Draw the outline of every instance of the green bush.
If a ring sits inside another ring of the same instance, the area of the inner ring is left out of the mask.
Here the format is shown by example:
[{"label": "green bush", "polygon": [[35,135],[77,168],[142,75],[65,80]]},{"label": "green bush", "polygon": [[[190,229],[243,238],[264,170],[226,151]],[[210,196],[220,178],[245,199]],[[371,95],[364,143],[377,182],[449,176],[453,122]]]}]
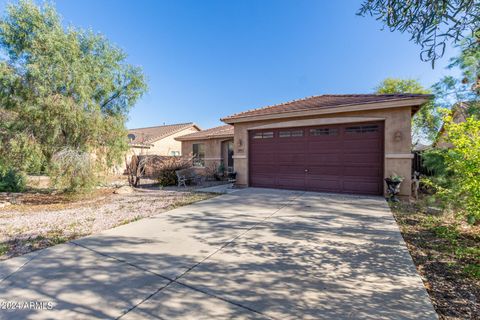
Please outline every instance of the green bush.
[{"label": "green bush", "polygon": [[0,192],[21,192],[25,190],[26,184],[26,179],[24,174],[15,170],[11,168],[6,169],[0,167]]},{"label": "green bush", "polygon": [[159,174],[157,178],[158,183],[162,186],[170,186],[177,185],[178,181],[175,170],[174,169],[170,169],[168,170],[162,170]]},{"label": "green bush", "polygon": [[449,148],[444,150],[440,150],[427,154],[426,161],[428,167],[434,170],[436,176],[426,181],[436,190],[436,196],[441,199],[445,207],[454,209],[460,215],[464,217],[471,224],[475,224],[480,222],[480,121],[473,116],[466,119],[466,121],[459,123],[454,122],[451,115],[445,116],[445,141],[449,144]]}]

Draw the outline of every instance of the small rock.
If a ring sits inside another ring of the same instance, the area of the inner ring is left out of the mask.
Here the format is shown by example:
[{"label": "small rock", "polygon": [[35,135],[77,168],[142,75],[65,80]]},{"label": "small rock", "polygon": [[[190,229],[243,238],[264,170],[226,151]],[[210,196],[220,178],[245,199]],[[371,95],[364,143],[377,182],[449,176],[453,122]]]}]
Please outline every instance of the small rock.
[{"label": "small rock", "polygon": [[434,215],[439,215],[444,211],[440,208],[436,207],[427,207],[426,212],[426,213]]},{"label": "small rock", "polygon": [[113,193],[118,194],[129,194],[134,192],[134,189],[132,187],[128,186],[123,186],[119,188],[114,191]]},{"label": "small rock", "polygon": [[11,205],[11,203],[7,201],[3,202],[0,202],[0,208],[3,208],[7,206]]}]

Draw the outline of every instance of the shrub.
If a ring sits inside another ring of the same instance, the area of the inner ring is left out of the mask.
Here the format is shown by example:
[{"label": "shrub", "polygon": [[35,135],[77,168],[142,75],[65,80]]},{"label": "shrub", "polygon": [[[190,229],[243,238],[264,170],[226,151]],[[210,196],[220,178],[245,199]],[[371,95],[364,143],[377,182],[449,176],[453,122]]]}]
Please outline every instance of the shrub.
[{"label": "shrub", "polygon": [[89,153],[69,148],[65,148],[59,152],[55,153],[53,157],[49,172],[52,182],[55,187],[67,192],[88,191],[96,184],[95,170],[91,156]]},{"label": "shrub", "polygon": [[25,190],[26,184],[26,179],[24,174],[11,168],[4,168],[0,167],[0,192],[21,192]]},{"label": "shrub", "polygon": [[448,149],[431,154],[431,161],[437,163],[436,176],[428,181],[435,189],[439,198],[443,200],[444,204],[448,207],[454,208],[472,224],[480,222],[480,121],[474,117],[467,118],[465,122],[455,123],[450,115],[445,116],[445,125],[446,141],[452,146]]},{"label": "shrub", "polygon": [[[175,171],[188,168],[192,166],[192,157],[177,157],[175,156],[171,157],[149,156],[145,161],[145,175],[158,181],[159,185],[165,186],[176,185],[178,181]],[[140,156],[140,161],[144,160]]]}]

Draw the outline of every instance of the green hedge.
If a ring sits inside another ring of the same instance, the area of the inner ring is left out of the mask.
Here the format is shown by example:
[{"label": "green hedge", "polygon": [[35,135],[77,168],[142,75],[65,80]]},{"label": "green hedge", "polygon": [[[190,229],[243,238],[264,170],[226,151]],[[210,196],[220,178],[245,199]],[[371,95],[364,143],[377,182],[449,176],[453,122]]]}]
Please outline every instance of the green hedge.
[{"label": "green hedge", "polygon": [[25,190],[26,184],[26,178],[24,174],[15,170],[11,168],[4,168],[0,167],[0,192],[21,192]]}]

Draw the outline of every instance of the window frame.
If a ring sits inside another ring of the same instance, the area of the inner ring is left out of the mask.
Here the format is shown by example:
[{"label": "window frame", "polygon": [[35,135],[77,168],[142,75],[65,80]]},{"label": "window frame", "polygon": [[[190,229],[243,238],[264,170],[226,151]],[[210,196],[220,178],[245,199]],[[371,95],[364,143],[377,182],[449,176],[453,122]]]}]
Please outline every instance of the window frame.
[{"label": "window frame", "polygon": [[380,131],[380,126],[375,124],[376,125],[371,124],[373,125],[367,124],[369,125],[353,125],[345,128],[344,130],[345,134],[363,134],[376,133]]},{"label": "window frame", "polygon": [[278,131],[278,138],[300,138],[305,136],[305,134],[304,129],[293,129],[289,130],[286,130]]},{"label": "window frame", "polygon": [[[192,146],[192,151],[193,155],[192,164],[195,167],[205,167],[205,143],[199,143],[193,143]],[[197,152],[195,152],[195,149],[197,149]]]},{"label": "window frame", "polygon": [[316,128],[310,128],[309,131],[309,135],[313,137],[319,137],[334,136],[338,136],[340,132],[339,128],[335,127],[326,127],[328,128],[323,127],[320,127]]},{"label": "window frame", "polygon": [[256,132],[252,134],[252,139],[271,139],[275,137],[275,132],[273,131],[266,131],[262,132]]}]

